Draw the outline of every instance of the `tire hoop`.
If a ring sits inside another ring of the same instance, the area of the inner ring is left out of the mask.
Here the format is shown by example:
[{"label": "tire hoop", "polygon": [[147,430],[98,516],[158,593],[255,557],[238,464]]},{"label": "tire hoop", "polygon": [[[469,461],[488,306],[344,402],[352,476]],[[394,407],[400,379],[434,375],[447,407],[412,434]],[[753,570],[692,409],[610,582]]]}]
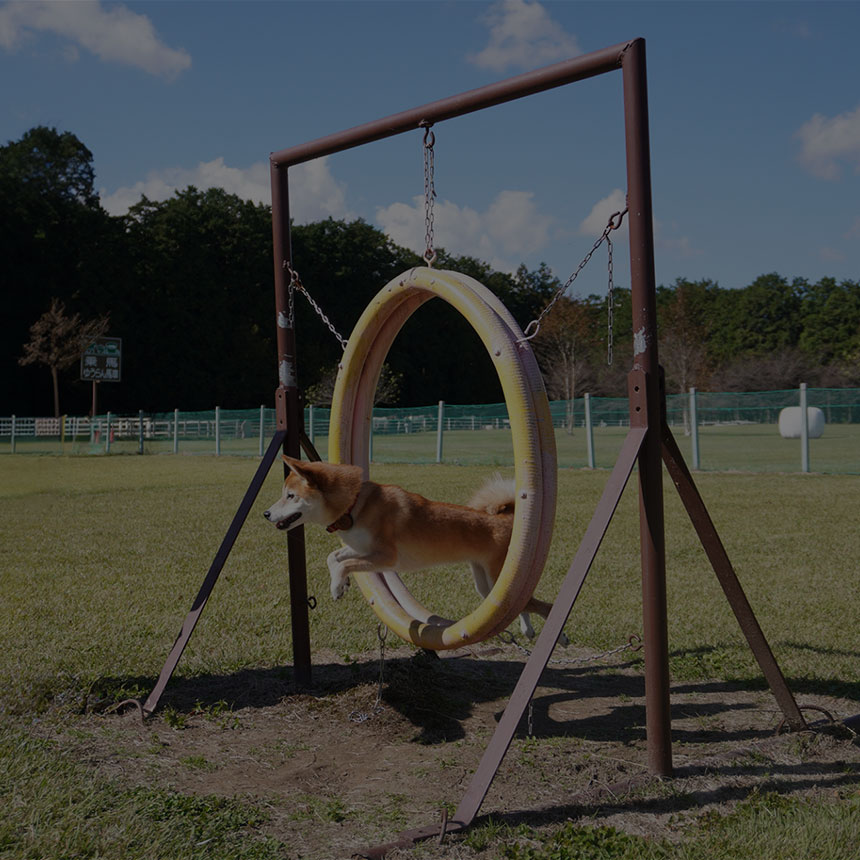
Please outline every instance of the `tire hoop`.
[{"label": "tire hoop", "polygon": [[501,573],[490,593],[474,611],[456,622],[432,614],[411,595],[398,575],[392,572],[360,573],[352,576],[379,618],[400,637],[425,649],[444,650],[479,642],[505,629],[522,611],[537,585],[548,553],[555,515],[557,470],[555,440],[548,400],[534,354],[522,331],[498,298],[478,281],[454,272],[417,267],[390,281],[368,305],[351,334],[336,381],[330,419],[329,462],[359,464],[367,477],[373,401],[382,365],[399,330],[420,305],[438,295],[465,316],[486,347],[502,383],[513,439],[516,497],[512,537]]}]

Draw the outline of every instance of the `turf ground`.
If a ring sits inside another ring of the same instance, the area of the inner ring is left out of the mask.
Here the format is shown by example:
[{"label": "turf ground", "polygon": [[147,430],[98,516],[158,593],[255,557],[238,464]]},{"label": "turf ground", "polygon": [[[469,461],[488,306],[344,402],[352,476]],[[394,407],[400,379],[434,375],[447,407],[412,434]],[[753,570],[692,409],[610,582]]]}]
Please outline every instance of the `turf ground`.
[{"label": "turf ground", "polygon": [[[174,689],[209,690],[198,710],[179,695],[136,742],[102,713],[107,702],[150,689],[256,466],[247,457],[167,456],[0,457],[0,531],[4,556],[0,578],[4,621],[0,634],[0,804],[6,811],[0,830],[1,857],[294,857],[287,835],[303,831],[301,816],[281,826],[272,795],[260,801],[238,788],[202,795],[174,772],[152,770],[179,742],[169,733],[197,720],[204,728],[230,718],[251,731],[251,719],[225,694],[244,678],[283,684],[277,707],[303,711],[303,724],[323,719],[329,696],[297,698],[290,686],[291,651],[283,537],[264,522],[260,512],[279,494],[278,468],[268,478],[177,672]],[[803,701],[828,703],[840,718],[860,712],[860,581],[858,577],[860,478],[843,475],[702,473],[696,481],[789,684]],[[546,816],[538,830],[484,822],[481,837],[454,843],[450,853],[413,853],[408,857],[739,857],[853,860],[860,850],[860,772],[856,741],[849,738],[812,793],[813,771],[825,767],[810,754],[797,764],[758,764],[762,786],[783,766],[787,778],[772,799],[740,789],[712,814],[722,816],[705,840],[711,854],[696,854],[706,821],[692,811],[673,835],[670,824],[659,834],[611,832],[601,853],[574,853],[592,837]],[[740,688],[762,697],[760,676],[669,481],[665,489],[671,673],[689,713],[716,691],[718,698]],[[579,654],[610,649],[641,629],[636,486],[629,486],[566,629]],[[330,534],[308,531],[309,590],[319,599],[310,619],[315,660],[349,669],[373,690],[378,642],[374,616],[355,592],[337,605],[329,599],[324,557],[337,543]],[[551,556],[537,594],[550,599],[556,593],[605,483],[607,472],[564,468],[559,473],[559,508]],[[442,499],[463,502],[488,472],[486,466],[375,465],[372,477]],[[518,742],[515,753],[552,771],[598,761],[586,725],[574,720],[564,738],[551,732]],[[442,614],[457,617],[473,607],[477,596],[461,570],[412,579],[415,594]],[[307,811],[308,827],[361,829],[360,804],[314,788],[288,797]],[[420,672],[409,646],[388,645],[395,666],[384,699],[391,711]],[[464,723],[460,738],[438,740],[438,776],[475,738],[485,744],[487,728]],[[379,833],[424,823],[432,809],[393,813],[405,803],[379,800],[387,812]],[[176,766],[199,777],[215,759],[215,774],[228,772],[214,752],[186,751]],[[443,710],[460,698],[482,697],[480,675],[458,688],[435,690]],[[775,846],[791,840],[806,853],[777,852],[750,839],[758,827]],[[638,708],[633,686],[618,689],[612,713]],[[241,695],[260,718],[269,711],[252,701],[263,689],[255,685]],[[162,776],[144,789],[133,776],[139,768]],[[698,710],[702,731],[719,734],[719,723]],[[609,758],[633,756],[635,743],[624,742]],[[233,736],[218,729],[217,744],[232,748]],[[522,810],[534,808],[536,794],[517,798]],[[731,709],[736,720],[750,707],[746,699]],[[323,857],[333,841],[301,855]],[[286,744],[291,730],[287,719],[277,735]],[[637,676],[642,664],[632,660],[626,670]],[[762,451],[775,447],[771,437],[761,440]],[[598,459],[612,459],[609,441]],[[600,683],[615,684],[610,671]]]}]

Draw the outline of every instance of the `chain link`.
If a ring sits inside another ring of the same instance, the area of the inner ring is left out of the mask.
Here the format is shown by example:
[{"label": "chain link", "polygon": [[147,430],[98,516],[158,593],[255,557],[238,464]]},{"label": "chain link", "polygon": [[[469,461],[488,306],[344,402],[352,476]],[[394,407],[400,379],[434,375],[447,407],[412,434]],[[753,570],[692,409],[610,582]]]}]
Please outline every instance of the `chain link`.
[{"label": "chain link", "polygon": [[347,340],[340,334],[324,312],[305,288],[298,273],[292,267],[289,261],[284,261],[283,265],[290,275],[289,292],[288,323],[290,328],[294,327],[295,318],[294,291],[301,292],[314,310],[338,341],[344,351],[347,346]]},{"label": "chain link", "polygon": [[608,253],[608,276],[607,299],[607,365],[611,366],[613,362],[614,328],[614,288],[613,265],[613,244],[610,236],[607,232],[606,238]]},{"label": "chain link", "polygon": [[435,135],[431,129],[431,125],[423,122],[419,125],[425,128],[423,143],[424,169],[425,232],[425,251],[422,257],[431,268],[437,257],[434,247],[434,204],[436,196],[435,185]]},{"label": "chain link", "polygon": [[[602,660],[619,653],[627,651],[639,651],[643,646],[643,639],[637,634],[633,634],[628,638],[627,642],[620,646],[591,656],[579,658],[551,658],[547,663],[554,664],[586,664]],[[502,642],[512,645],[519,651],[527,656],[531,656],[532,652],[519,643],[509,631],[505,631],[497,636]]]},{"label": "chain link", "polygon": [[609,236],[612,231],[619,229],[628,210],[626,208],[622,211],[617,211],[611,215],[601,235],[580,263],[576,269],[556,292],[537,318],[531,321],[524,330],[524,336],[521,342],[530,340],[538,334],[541,322],[552,309],[566,291],[573,283],[598,249],[605,241],[609,242],[610,252],[610,283],[612,275],[611,250],[611,241]]},{"label": "chain link", "polygon": [[381,702],[383,687],[385,656],[385,643],[389,629],[381,622],[377,626],[377,636],[379,644],[379,671],[376,698],[374,704],[370,710],[366,712],[354,710],[348,715],[349,722],[362,723],[370,719],[385,709]]}]

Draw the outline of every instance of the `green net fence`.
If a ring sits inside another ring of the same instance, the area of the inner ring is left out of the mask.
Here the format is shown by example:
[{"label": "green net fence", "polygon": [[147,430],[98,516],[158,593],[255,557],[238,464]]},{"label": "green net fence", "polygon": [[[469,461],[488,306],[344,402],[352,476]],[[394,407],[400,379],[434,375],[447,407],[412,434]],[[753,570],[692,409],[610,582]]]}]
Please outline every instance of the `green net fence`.
[{"label": "green net fence", "polygon": [[[0,454],[192,454],[261,456],[276,429],[275,410],[263,407],[247,410],[181,411],[88,417],[38,418],[0,417]],[[700,392],[667,396],[667,419],[689,464],[702,470],[800,471],[804,463],[799,438],[783,438],[779,424],[784,409],[800,406],[799,390],[743,393]],[[375,462],[454,463],[510,467],[514,460],[508,413],[505,403],[374,409],[370,458]],[[561,468],[612,468],[628,428],[627,398],[584,397],[550,404]],[[806,466],[813,472],[860,474],[860,389],[809,389],[805,390],[809,410],[820,410],[823,423],[822,435],[809,439]],[[327,458],[329,409],[306,408],[305,429],[322,458]]]}]

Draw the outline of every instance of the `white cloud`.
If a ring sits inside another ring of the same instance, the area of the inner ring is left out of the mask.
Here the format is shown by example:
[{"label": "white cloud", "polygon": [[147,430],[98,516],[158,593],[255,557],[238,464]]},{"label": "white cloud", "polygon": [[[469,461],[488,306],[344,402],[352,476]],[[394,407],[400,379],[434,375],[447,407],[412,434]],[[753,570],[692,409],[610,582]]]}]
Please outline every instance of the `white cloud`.
[{"label": "white cloud", "polygon": [[[165,201],[177,191],[192,185],[201,190],[218,187],[247,200],[268,205],[271,201],[269,162],[258,162],[247,168],[230,167],[220,157],[208,162],[202,162],[193,168],[169,168],[151,172],[146,179],[129,186],[121,187],[110,193],[101,189],[101,203],[111,215],[123,214],[144,195],[152,201]],[[328,217],[341,218],[355,217],[347,210],[345,185],[334,178],[328,168],[327,159],[323,158],[290,168],[290,214],[297,223],[307,223]]]},{"label": "white cloud", "polygon": [[[606,197],[596,203],[589,214],[580,224],[580,234],[596,238],[601,236],[608,223],[610,216],[617,212],[623,211],[626,207],[626,193],[620,189],[615,189]],[[621,229],[626,229],[626,218]]]},{"label": "white cloud", "polygon": [[[538,212],[532,192],[503,190],[493,200],[483,213],[469,207],[461,207],[450,201],[436,201],[434,208],[434,245],[452,254],[474,256],[502,271],[514,271],[524,256],[546,247],[549,242],[553,218]],[[425,249],[425,225],[424,198],[420,195],[413,198],[412,205],[398,202],[377,210],[376,223],[398,244],[422,255]]]},{"label": "white cloud", "polygon": [[[627,205],[625,193],[620,189],[614,189],[609,195],[596,203],[587,217],[581,222],[579,231],[581,235],[597,238],[601,236],[613,214],[624,211]],[[698,256],[702,252],[695,247],[688,236],[677,235],[678,223],[671,223],[668,228],[655,218],[653,223],[655,246],[669,252],[677,257],[686,258]],[[612,233],[612,241],[617,242],[623,239],[626,241],[628,221],[626,215],[620,228]]]},{"label": "white cloud", "polygon": [[833,180],[841,176],[841,161],[855,164],[855,172],[860,173],[860,105],[852,111],[847,111],[831,118],[816,114],[797,131],[795,136],[801,140],[800,162],[814,175],[823,179]]},{"label": "white cloud", "polygon": [[667,251],[679,258],[689,258],[698,256],[703,252],[694,247],[688,236],[664,236],[660,222],[655,222],[655,244],[659,249]]},{"label": "white cloud", "polygon": [[839,250],[829,246],[823,246],[819,248],[819,255],[822,260],[826,262],[842,262],[846,259],[845,254]]},{"label": "white cloud", "polygon": [[481,51],[468,57],[473,64],[499,73],[511,68],[529,69],[575,56],[581,53],[576,37],[566,32],[562,26],[552,19],[545,8],[538,2],[528,2],[524,0],[502,0],[494,4],[484,18],[489,30],[489,44]]},{"label": "white cloud", "polygon": [[77,0],[70,2],[55,0],[27,0],[27,2],[9,2],[0,9],[0,46],[10,51],[31,40],[35,32],[48,32],[69,40],[63,52],[67,60],[74,61],[78,58],[78,46],[84,48],[105,61],[128,65],[167,79],[172,79],[191,66],[191,57],[186,51],[169,47],[162,42],[148,17],[131,11],[123,5],[113,5],[106,8],[97,0]]}]

